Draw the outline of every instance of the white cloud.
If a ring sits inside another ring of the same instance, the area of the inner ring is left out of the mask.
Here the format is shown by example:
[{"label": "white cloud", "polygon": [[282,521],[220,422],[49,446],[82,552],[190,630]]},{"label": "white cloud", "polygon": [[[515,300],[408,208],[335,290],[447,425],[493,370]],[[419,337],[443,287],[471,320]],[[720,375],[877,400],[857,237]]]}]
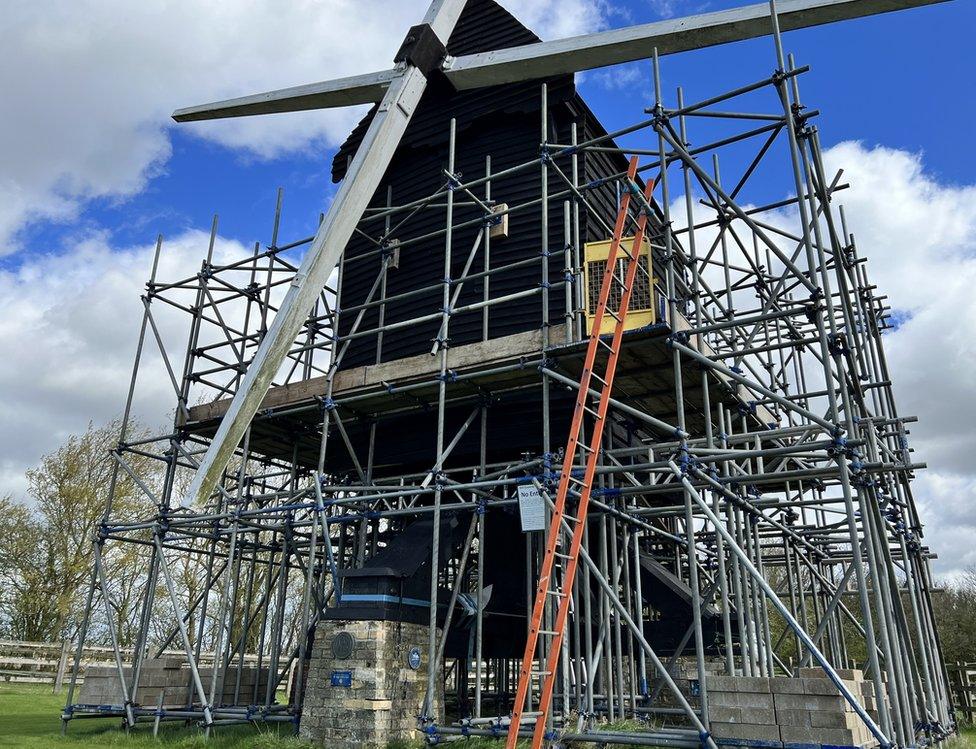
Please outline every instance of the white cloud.
[{"label": "white cloud", "polygon": [[617,10],[606,0],[500,0],[502,4],[525,25],[542,38],[549,39],[568,37],[599,30],[606,27],[611,16],[619,15],[621,11]]},{"label": "white cloud", "polygon": [[[0,359],[0,392],[6,393],[0,437],[0,494],[24,492],[24,470],[36,463],[41,455],[56,448],[70,434],[83,431],[90,420],[99,424],[121,413],[126,395],[143,308],[140,298],[150,269],[153,245],[113,248],[104,236],[96,235],[81,241],[65,253],[35,255],[12,271],[0,271],[0,299],[4,300],[4,313],[0,318],[0,349],[8,353]],[[135,405],[135,415],[149,425],[164,424],[176,401],[156,345],[148,334]],[[158,278],[171,280],[195,274],[207,249],[208,235],[193,230],[164,243]],[[157,322],[177,373],[181,365],[179,344],[185,345],[188,317],[156,304]],[[216,262],[239,258],[245,249],[237,243],[221,240],[214,245]]]},{"label": "white cloud", "polygon": [[[0,39],[8,64],[0,66],[0,88],[4,93],[4,115],[0,120],[0,255],[18,248],[24,225],[36,219],[72,220],[92,198],[122,199],[139,191],[170,157],[169,114],[177,107],[292,85],[386,68],[407,29],[424,15],[424,0],[303,0],[285,3],[263,0],[246,3],[196,2],[192,0],[53,0],[43,3],[15,0],[4,5]],[[336,145],[362,114],[360,108],[238,119],[184,126],[204,138],[266,159],[287,151]],[[545,37],[579,34],[606,24],[607,5],[589,0],[519,0],[507,3],[517,15]]]},{"label": "white cloud", "polygon": [[976,286],[976,185],[948,186],[924,169],[923,155],[845,141],[824,153],[828,174],[842,167],[851,188],[840,195],[861,255],[867,257],[869,275],[897,313],[908,319],[885,337],[885,346],[900,415],[917,415],[920,421],[909,426],[916,459],[929,463],[929,469],[920,473],[915,488],[926,527],[926,541],[940,556],[935,569],[948,574],[976,563],[971,539],[976,535],[976,465],[972,458],[976,451],[976,299],[972,291]]},{"label": "white cloud", "polygon": [[[918,417],[919,421],[908,425],[915,460],[929,466],[918,474],[913,486],[925,529],[925,541],[939,556],[934,568],[941,574],[954,574],[976,563],[972,540],[976,533],[976,406],[976,233],[976,185],[946,185],[925,169],[923,154],[845,141],[824,152],[825,169],[830,176],[843,169],[843,180],[850,188],[837,194],[862,257],[866,257],[869,280],[885,296],[901,324],[883,337],[899,415]],[[796,212],[785,210],[765,215],[764,221],[787,230],[796,230]],[[683,194],[673,200],[670,213],[678,229],[688,224]],[[699,257],[707,251],[718,232],[715,228],[695,232]],[[821,370],[814,365],[807,370],[807,387],[813,391],[822,386]],[[720,269],[711,268],[703,275],[714,290],[725,288]],[[746,308],[755,303],[751,291],[743,291],[733,302]],[[713,214],[697,202],[694,206],[696,220],[709,220]],[[782,248],[789,253],[796,247],[779,239]]]}]

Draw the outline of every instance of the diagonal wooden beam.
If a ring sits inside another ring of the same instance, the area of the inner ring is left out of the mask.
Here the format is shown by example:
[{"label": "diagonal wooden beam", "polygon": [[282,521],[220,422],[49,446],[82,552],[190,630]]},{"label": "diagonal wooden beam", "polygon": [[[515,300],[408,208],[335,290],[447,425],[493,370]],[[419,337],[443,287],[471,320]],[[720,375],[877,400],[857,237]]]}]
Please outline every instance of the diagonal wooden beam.
[{"label": "diagonal wooden beam", "polygon": [[[259,347],[183,499],[183,506],[202,506],[211,495],[266,394],[274,377],[295,341],[313,304],[336,267],[339,258],[376,190],[425,91],[427,82],[424,72],[406,58],[397,69],[342,183]],[[422,23],[445,45],[465,4],[465,0],[433,0]]]},{"label": "diagonal wooden beam", "polygon": [[185,122],[338,107],[381,102],[392,81],[398,74],[395,68],[367,74],[314,83],[179,109],[171,117],[178,122]]},{"label": "diagonal wooden beam", "polygon": [[[663,55],[754,38],[772,34],[769,3],[759,3],[754,5],[607,31],[598,33],[457,57],[447,61],[444,72],[455,88],[462,90],[542,78],[644,59],[651,56],[655,48]],[[791,30],[948,1],[944,0],[780,0],[777,10],[781,31]]]}]

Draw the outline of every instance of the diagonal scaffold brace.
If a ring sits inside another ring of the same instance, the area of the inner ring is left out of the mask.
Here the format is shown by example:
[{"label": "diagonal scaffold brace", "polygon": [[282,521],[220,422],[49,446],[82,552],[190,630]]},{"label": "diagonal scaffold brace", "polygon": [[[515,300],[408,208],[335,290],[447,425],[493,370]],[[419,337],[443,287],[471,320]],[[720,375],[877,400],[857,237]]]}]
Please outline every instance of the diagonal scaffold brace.
[{"label": "diagonal scaffold brace", "polygon": [[[546,543],[505,749],[515,749],[525,704],[534,677],[543,676],[532,743],[533,749],[541,747],[545,736],[563,638],[571,606],[571,597],[604,428],[632,290],[640,264],[640,252],[648,218],[647,209],[655,183],[652,179],[646,184],[630,250],[621,249],[630,211],[631,196],[640,193],[636,178],[638,160],[633,156],[627,172],[626,183],[615,224],[585,358],[552,514],[547,532]],[[543,671],[532,669],[540,637],[548,638]],[[543,619],[551,597],[558,603],[552,631],[543,629]],[[610,344],[601,333],[606,315],[616,320]],[[579,450],[586,456],[582,479],[573,475],[574,463]],[[561,525],[569,521],[572,534],[568,550],[563,546]],[[587,415],[593,418],[592,435],[587,443],[583,431]],[[565,514],[569,497],[577,499],[575,516]],[[618,275],[619,260],[626,260],[625,273]],[[596,372],[599,361],[603,362],[602,373]],[[612,302],[617,298],[620,302],[614,310]]]}]

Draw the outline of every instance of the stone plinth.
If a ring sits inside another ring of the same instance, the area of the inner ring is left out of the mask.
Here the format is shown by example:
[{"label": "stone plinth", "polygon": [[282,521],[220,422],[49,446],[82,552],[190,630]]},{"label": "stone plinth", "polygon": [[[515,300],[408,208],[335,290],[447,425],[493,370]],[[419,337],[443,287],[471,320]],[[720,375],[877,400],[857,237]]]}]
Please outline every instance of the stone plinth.
[{"label": "stone plinth", "polygon": [[[383,621],[324,620],[317,625],[309,666],[300,724],[300,736],[328,749],[384,749],[393,739],[409,740],[418,738],[417,719],[425,693],[428,669],[428,628],[422,625]],[[443,685],[437,680],[438,689],[431,712],[436,715],[443,701]]]},{"label": "stone plinth", "polygon": [[[167,708],[173,708],[200,703],[199,696],[193,686],[191,671],[185,659],[178,657],[144,659],[141,667],[139,687],[135,702],[142,705],[155,706],[160,696],[162,705]],[[223,674],[223,690],[215,696],[215,706],[226,705],[249,705],[256,702],[263,703],[266,693],[269,675],[268,668],[243,667],[238,680],[238,672],[235,665]],[[113,666],[93,666],[88,668],[77,697],[77,704],[96,705],[123,705],[117,667]],[[213,675],[213,666],[201,666],[198,672],[208,696]],[[131,687],[132,669],[127,665],[123,670],[127,685]],[[255,701],[255,686],[257,697]]]},{"label": "stone plinth", "polygon": [[[712,734],[719,745],[779,747],[787,749],[809,749],[876,746],[877,741],[835,686],[820,669],[800,669],[796,677],[756,677],[726,676],[712,677],[708,682],[708,700]],[[871,684],[865,681],[861,672],[854,670],[838,670],[844,683],[873,719],[877,721],[876,705]]]}]

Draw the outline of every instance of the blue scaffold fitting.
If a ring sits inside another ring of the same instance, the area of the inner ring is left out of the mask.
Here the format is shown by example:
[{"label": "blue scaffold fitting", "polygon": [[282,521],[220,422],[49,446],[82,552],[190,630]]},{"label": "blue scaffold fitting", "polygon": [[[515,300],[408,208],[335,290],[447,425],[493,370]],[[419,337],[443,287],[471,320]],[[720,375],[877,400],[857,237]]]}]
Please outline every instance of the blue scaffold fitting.
[{"label": "blue scaffold fitting", "polygon": [[337,405],[335,401],[330,397],[327,397],[321,400],[321,407],[323,411],[332,411],[336,409]]},{"label": "blue scaffold fitting", "polygon": [[666,338],[667,347],[672,348],[675,343],[682,344],[687,344],[689,337],[687,332],[683,331],[675,331]]},{"label": "blue scaffold fitting", "polygon": [[426,743],[429,745],[438,745],[440,737],[436,724],[431,722],[423,727],[422,731],[425,735]]},{"label": "blue scaffold fitting", "polygon": [[487,510],[487,503],[485,499],[481,498],[478,502],[475,510],[476,514],[480,515],[484,515]]},{"label": "blue scaffold fitting", "polygon": [[711,737],[710,733],[706,730],[699,731],[699,739],[702,746],[706,746]]},{"label": "blue scaffold fitting", "polygon": [[451,191],[457,190],[461,187],[460,174],[458,173],[449,175],[446,186]]},{"label": "blue scaffold fitting", "polygon": [[[447,307],[443,307],[438,310],[438,311],[445,315],[450,316],[454,314],[454,310],[451,309],[453,308]],[[438,340],[442,340],[439,337]]]},{"label": "blue scaffold fitting", "polygon": [[827,449],[828,456],[833,457],[837,457],[848,454],[848,446],[847,439],[840,434],[835,434],[831,444]]},{"label": "blue scaffold fitting", "polygon": [[755,400],[751,400],[744,404],[740,404],[737,408],[739,414],[743,416],[750,415],[755,415],[757,412],[757,403]]},{"label": "blue scaffold fitting", "polygon": [[488,729],[494,738],[500,736],[500,727],[501,727],[499,722],[493,722],[489,724]]},{"label": "blue scaffold fitting", "polygon": [[558,733],[554,730],[549,730],[544,733],[545,740],[550,741],[555,741],[558,737]]}]

